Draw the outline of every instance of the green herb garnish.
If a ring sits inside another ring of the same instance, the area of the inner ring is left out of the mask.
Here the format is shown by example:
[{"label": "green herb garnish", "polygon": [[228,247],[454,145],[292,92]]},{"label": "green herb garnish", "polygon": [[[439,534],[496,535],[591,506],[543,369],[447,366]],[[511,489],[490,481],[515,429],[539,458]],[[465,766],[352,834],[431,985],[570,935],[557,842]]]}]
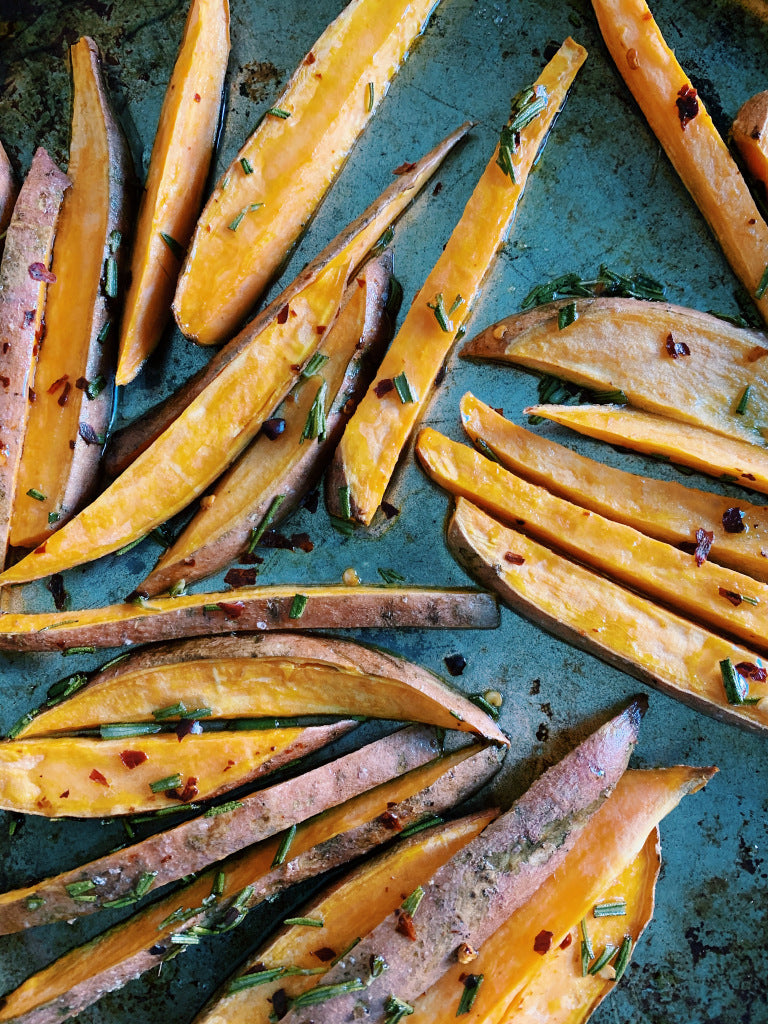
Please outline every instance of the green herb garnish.
[{"label": "green herb garnish", "polygon": [[562,330],[569,326],[577,320],[577,311],[575,302],[570,302],[558,309],[558,329]]},{"label": "green herb garnish", "polygon": [[294,917],[284,919],[283,923],[286,925],[311,927],[314,928],[324,928],[324,923],[321,919],[308,917]]},{"label": "green herb garnish", "polygon": [[[95,653],[96,648],[92,646],[74,646],[66,649],[61,652],[63,656],[67,656],[85,654],[91,654]],[[71,621],[77,621],[76,619]]]},{"label": "green herb garnish", "polygon": [[317,986],[299,995],[293,999],[291,1005],[293,1009],[319,1004],[341,995],[363,990],[366,986],[358,977],[348,981],[330,985]]},{"label": "green herb garnish", "polygon": [[48,524],[51,525],[55,524],[61,517],[61,512],[48,512]]},{"label": "green herb garnish", "polygon": [[762,299],[768,287],[768,264],[766,266],[754,294],[756,299]]},{"label": "green herb garnish", "polygon": [[403,902],[401,905],[401,909],[406,913],[413,917],[417,910],[425,894],[424,889],[419,885]]},{"label": "green herb garnish", "polygon": [[91,400],[95,399],[103,390],[107,383],[106,379],[103,375],[99,375],[92,381],[88,382],[85,388],[86,396]]},{"label": "green herb garnish", "polygon": [[99,726],[99,734],[101,739],[121,739],[134,736],[151,735],[160,732],[161,727],[157,724],[148,722],[146,723],[112,723],[104,724]]},{"label": "green herb garnish", "polygon": [[392,569],[379,567],[377,570],[382,579],[387,586],[396,585],[405,582],[405,577],[404,577],[396,571]]},{"label": "green herb garnish", "polygon": [[293,824],[287,830],[281,841],[272,863],[272,867],[282,865],[285,861],[297,831],[297,825]]},{"label": "green herb garnish", "polygon": [[183,781],[183,777],[181,773],[178,773],[153,781],[149,783],[150,788],[153,793],[159,793],[175,789],[181,786]]},{"label": "green herb garnish", "polygon": [[142,542],[146,538],[143,536],[129,542],[120,548],[115,551],[115,555],[121,556],[127,553]]},{"label": "green herb garnish", "polygon": [[277,117],[281,119],[286,119],[291,116],[291,112],[285,110],[280,108],[273,107],[266,111],[267,115],[271,115]]},{"label": "green herb garnish", "polygon": [[345,485],[338,488],[338,494],[340,510],[343,517],[347,519],[351,519],[351,510],[350,489],[349,485]]},{"label": "green herb garnish", "polygon": [[268,983],[281,977],[286,971],[286,967],[278,967],[244,974],[233,980],[227,987],[227,994],[233,994],[246,989]]},{"label": "green herb garnish", "polygon": [[612,901],[607,901],[595,905],[593,909],[593,914],[595,918],[599,918],[611,916],[626,916],[626,901],[623,899]]},{"label": "green herb garnish", "polygon": [[185,257],[185,249],[175,238],[164,232],[160,232],[160,237],[176,258],[181,262]]},{"label": "green herb garnish", "polygon": [[433,310],[435,317],[442,331],[446,333],[450,333],[454,329],[449,319],[449,315],[445,307],[444,298],[442,293],[438,293],[433,303],[427,302],[427,307]]},{"label": "green herb garnish", "polygon": [[256,211],[265,205],[261,202],[257,202],[255,203],[251,203],[242,208],[232,221],[229,223],[228,228],[233,231],[237,231],[238,228],[247,214]]},{"label": "green herb garnish", "polygon": [[253,172],[253,167],[250,162],[246,157],[242,157],[239,162],[245,175],[251,175]]},{"label": "green herb garnish", "polygon": [[746,701],[748,693],[748,683],[741,674],[737,671],[730,658],[726,658],[719,662],[724,687],[728,703],[734,705],[743,705]]},{"label": "green herb garnish", "polygon": [[39,896],[34,895],[26,898],[26,906],[28,910],[35,911],[41,908],[45,903],[45,899]]},{"label": "green herb garnish", "polygon": [[501,464],[499,459],[484,439],[478,437],[474,441],[476,448],[487,458],[494,463]]},{"label": "green herb garnish", "polygon": [[94,902],[98,897],[92,894],[96,887],[94,881],[87,879],[65,885],[66,891],[71,898],[78,901]]},{"label": "green herb garnish", "polygon": [[735,409],[735,414],[743,415],[746,413],[751,391],[751,385],[746,385]]},{"label": "green herb garnish", "polygon": [[478,693],[469,695],[469,700],[491,717],[494,721],[498,721],[500,714],[499,708],[493,705],[487,700],[483,694]]},{"label": "green herb garnish", "polygon": [[373,82],[368,82],[366,88],[366,96],[365,107],[367,113],[373,110],[375,94]]},{"label": "green herb garnish", "polygon": [[203,817],[213,817],[223,813],[226,813],[243,805],[241,800],[233,800],[217,806],[212,807],[205,811]]},{"label": "green herb garnish", "polygon": [[41,492],[33,488],[31,488],[25,493],[30,497],[38,501],[43,502],[47,500],[46,496]]},{"label": "green herb garnish", "polygon": [[633,946],[633,941],[630,935],[626,935],[619,950],[619,953],[615,963],[615,975],[614,980],[617,981],[621,978],[625,971],[629,961]]},{"label": "green herb garnish", "polygon": [[185,715],[187,710],[186,707],[182,701],[178,701],[176,704],[152,711],[152,714],[156,721],[160,721],[175,717],[181,717]]},{"label": "green herb garnish", "polygon": [[399,834],[399,838],[406,838],[419,832],[440,824],[443,824],[444,820],[440,815],[432,815],[421,820],[402,830]]},{"label": "green herb garnish", "polygon": [[322,366],[327,362],[329,358],[326,354],[319,352],[315,352],[302,369],[300,376],[305,379],[315,375]]},{"label": "green herb garnish", "polygon": [[104,290],[106,295],[110,298],[116,298],[118,293],[118,271],[117,262],[114,256],[109,256],[105,262],[105,269]]},{"label": "green herb garnish", "polygon": [[275,496],[272,500],[268,509],[259,526],[252,530],[247,550],[249,554],[253,553],[265,531],[274,519],[276,514],[286,497],[283,493]]},{"label": "green herb garnish", "polygon": [[480,987],[484,979],[484,975],[469,974],[464,980],[464,991],[462,994],[457,1011],[456,1017],[469,1013],[477,996]]},{"label": "green herb garnish", "polygon": [[416,400],[412,392],[408,381],[405,372],[402,372],[393,378],[393,383],[402,404],[407,404],[412,403]]},{"label": "green herb garnish", "polygon": [[414,1013],[414,1007],[394,995],[390,995],[387,1000],[384,1007],[386,1015],[384,1024],[398,1024],[404,1017]]},{"label": "green herb garnish", "polygon": [[327,420],[325,406],[328,386],[324,379],[318,390],[307,417],[300,439],[300,445],[305,440],[311,440],[317,438],[319,442],[324,440],[327,427]]},{"label": "green herb garnish", "polygon": [[111,321],[106,321],[100,330],[97,336],[97,342],[100,346],[104,344],[111,328]]},{"label": "green herb garnish", "polygon": [[588,974],[595,975],[607,965],[616,953],[617,947],[611,944],[607,944],[601,953],[588,969]]},{"label": "green herb garnish", "polygon": [[304,613],[308,600],[308,596],[301,594],[297,594],[293,597],[289,613],[289,618],[294,619],[300,618]]}]

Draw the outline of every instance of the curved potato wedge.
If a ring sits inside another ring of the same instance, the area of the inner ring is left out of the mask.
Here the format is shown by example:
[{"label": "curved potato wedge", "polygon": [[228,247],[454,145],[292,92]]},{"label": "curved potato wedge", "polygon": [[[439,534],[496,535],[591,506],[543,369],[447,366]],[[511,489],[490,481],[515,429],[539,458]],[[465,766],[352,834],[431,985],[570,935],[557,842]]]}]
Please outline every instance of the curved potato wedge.
[{"label": "curved potato wedge", "polygon": [[[8,227],[18,192],[11,164],[4,147],[0,144],[0,233],[4,233]],[[0,255],[3,250],[0,246]]]},{"label": "curved potato wedge", "polygon": [[739,110],[731,128],[732,138],[749,171],[764,187],[768,187],[768,92],[764,91],[753,96],[744,103]]},{"label": "curved potato wedge", "polygon": [[192,0],[177,58],[162,107],[138,219],[131,263],[131,279],[121,323],[120,346],[116,382],[122,386],[134,379],[147,357],[156,347],[171,316],[171,304],[183,256],[190,240],[202,203],[215,141],[230,46],[228,0]]},{"label": "curved potato wedge", "polygon": [[291,79],[288,86],[237,155],[205,206],[197,225],[176,290],[174,310],[181,331],[200,344],[215,344],[227,339],[243,321],[279,267],[375,111],[415,38],[422,33],[436,0],[392,0],[384,5],[376,0],[353,0],[320,36]]},{"label": "curved potato wedge", "polygon": [[103,78],[99,51],[94,41],[85,36],[72,46],[73,110],[68,176],[73,184],[65,194],[55,242],[52,268],[57,280],[49,292],[45,310],[46,338],[39,355],[35,379],[35,401],[30,409],[19,472],[19,497],[12,515],[10,541],[16,547],[35,547],[79,510],[94,491],[113,406],[116,303],[128,246],[133,181],[133,166],[127,142],[111,108]]},{"label": "curved potato wedge", "polygon": [[3,614],[0,618],[0,650],[89,652],[95,648],[116,647],[161,639],[170,635],[178,637],[279,629],[392,628],[495,628],[500,620],[496,599],[490,594],[470,589],[401,588],[377,586],[303,586],[300,593],[291,585],[238,588],[226,592],[154,599],[150,602],[128,603],[75,612]]},{"label": "curved potato wedge", "polygon": [[15,739],[93,728],[113,722],[155,722],[157,715],[165,722],[194,717],[193,709],[205,709],[205,720],[315,715],[360,716],[418,722],[474,733],[490,741],[507,745],[507,738],[486,713],[431,672],[401,658],[343,640],[275,633],[275,634],[183,641],[139,652],[98,674],[74,695],[33,717],[27,726],[13,734]]},{"label": "curved potato wedge", "polygon": [[723,517],[734,505],[734,498],[688,487],[678,482],[636,475],[589,459],[545,437],[519,427],[467,392],[461,400],[462,426],[480,450],[488,449],[506,468],[557,495],[608,518],[625,524],[670,544],[696,543],[696,531],[700,528],[713,534],[713,542],[708,559],[768,583],[768,565],[763,553],[768,547],[768,509],[742,500],[737,502],[750,529],[730,534],[723,526]]},{"label": "curved potato wedge", "polygon": [[[732,704],[727,700],[720,662],[756,665],[759,659],[755,652],[722,638],[568,560],[491,518],[464,498],[458,498],[446,540],[455,557],[474,575],[493,587],[511,607],[549,631],[669,695],[716,718],[762,734],[768,730],[768,702]],[[768,682],[749,681],[750,698],[768,697]]]},{"label": "curved potato wedge", "polygon": [[98,817],[138,813],[171,807],[197,799],[207,799],[267,774],[348,732],[357,723],[341,721],[330,725],[250,731],[224,731],[185,735],[174,732],[112,739],[94,739],[86,737],[46,737],[0,742],[0,808],[50,817]]}]

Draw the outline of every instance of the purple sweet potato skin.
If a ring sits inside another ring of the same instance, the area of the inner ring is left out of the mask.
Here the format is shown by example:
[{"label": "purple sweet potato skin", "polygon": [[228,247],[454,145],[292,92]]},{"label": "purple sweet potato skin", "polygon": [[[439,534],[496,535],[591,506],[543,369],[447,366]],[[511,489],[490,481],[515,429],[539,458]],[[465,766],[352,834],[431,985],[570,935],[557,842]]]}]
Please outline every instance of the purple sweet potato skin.
[{"label": "purple sweet potato skin", "polygon": [[[455,950],[464,941],[477,949],[561,863],[591,815],[612,791],[625,769],[636,740],[645,702],[639,699],[597,731],[546,773],[504,814],[432,876],[414,919],[415,940],[398,930],[399,915],[390,916],[323,977],[323,986],[360,979],[366,987],[304,1009],[293,1009],[283,1019],[286,1024],[344,1024],[360,1020],[383,1021],[386,1017],[386,1002],[392,994],[409,1003],[429,987],[455,962]],[[389,968],[377,977],[371,977],[371,958],[383,957]]]}]

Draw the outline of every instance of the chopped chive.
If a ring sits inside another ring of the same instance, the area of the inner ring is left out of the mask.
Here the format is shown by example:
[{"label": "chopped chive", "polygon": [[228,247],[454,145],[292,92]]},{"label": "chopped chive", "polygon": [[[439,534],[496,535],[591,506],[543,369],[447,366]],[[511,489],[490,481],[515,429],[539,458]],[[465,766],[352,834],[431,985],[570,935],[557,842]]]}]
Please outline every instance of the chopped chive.
[{"label": "chopped chive", "polygon": [[404,371],[393,378],[394,385],[402,404],[414,403],[415,399]]},{"label": "chopped chive", "polygon": [[617,981],[621,978],[625,971],[630,958],[633,946],[633,941],[630,935],[625,935],[620,948],[618,956],[615,963],[615,976],[614,980]]},{"label": "chopped chive", "polygon": [[419,885],[403,902],[401,905],[401,909],[412,917],[416,912],[424,896],[424,889]]},{"label": "chopped chive", "polygon": [[226,874],[224,870],[218,870],[212,886],[211,894],[216,897],[220,897],[224,891],[226,879]]},{"label": "chopped chive", "polygon": [[206,817],[213,817],[223,813],[226,813],[243,805],[241,800],[233,800],[214,807],[212,807],[206,810],[203,816]]},{"label": "chopped chive", "polygon": [[620,899],[613,901],[608,901],[595,905],[593,909],[593,914],[595,918],[599,918],[611,916],[626,916],[626,900]]},{"label": "chopped chive", "polygon": [[164,232],[160,232],[160,237],[173,254],[179,261],[183,261],[185,254],[185,249],[175,238]]},{"label": "chopped chive", "polygon": [[405,577],[404,577],[396,571],[392,569],[379,567],[377,570],[382,579],[387,586],[396,585],[405,582]]},{"label": "chopped chive", "polygon": [[152,714],[156,721],[161,721],[169,718],[185,716],[187,709],[182,701],[178,701],[176,704],[152,711]]},{"label": "chopped chive", "polygon": [[293,842],[297,829],[297,825],[293,824],[287,830],[281,841],[272,863],[272,867],[280,866],[284,863],[287,857],[290,847]]},{"label": "chopped chive", "polygon": [[294,619],[298,619],[303,615],[308,601],[308,596],[301,594],[296,594],[293,598],[289,612],[289,618]]},{"label": "chopped chive", "polygon": [[735,409],[735,414],[743,415],[746,413],[751,391],[751,385],[746,385]]},{"label": "chopped chive", "polygon": [[92,646],[74,646],[66,649],[61,652],[63,656],[67,656],[85,654],[91,654],[95,653],[96,648]]},{"label": "chopped chive", "polygon": [[457,1011],[456,1016],[464,1015],[469,1013],[477,996],[480,987],[484,979],[484,975],[469,974],[464,980],[464,991],[462,994]]},{"label": "chopped chive", "polygon": [[594,956],[594,950],[590,935],[589,936],[586,917],[581,919],[580,926],[583,944],[585,945],[589,960],[592,960]]},{"label": "chopped chive", "polygon": [[611,944],[607,944],[601,953],[588,969],[588,974],[595,975],[608,964],[617,951],[617,947]]},{"label": "chopped chive", "polygon": [[209,603],[203,605],[203,611],[221,611],[221,604],[217,602],[215,603]]},{"label": "chopped chive", "polygon": [[558,309],[558,329],[562,330],[574,323],[577,318],[576,302],[571,302]]},{"label": "chopped chive", "polygon": [[449,315],[446,309],[443,294],[438,292],[433,303],[427,302],[427,307],[433,310],[435,317],[442,331],[449,334],[453,330],[453,326],[449,319]]},{"label": "chopped chive", "polygon": [[324,923],[321,919],[308,917],[294,917],[284,919],[283,923],[286,925],[299,926],[303,926],[315,928],[324,928]]},{"label": "chopped chive", "polygon": [[141,898],[148,893],[152,886],[157,875],[158,871],[145,871],[140,876],[134,888],[134,894],[137,898]]},{"label": "chopped chive", "polygon": [[350,485],[345,485],[338,488],[338,492],[339,504],[342,517],[346,519],[351,519],[351,510],[350,489]]},{"label": "chopped chive", "polygon": [[183,946],[200,944],[200,937],[192,931],[171,934],[169,938],[171,943]]},{"label": "chopped chive", "polygon": [[305,379],[315,375],[322,366],[327,362],[329,358],[326,354],[319,352],[315,352],[302,369],[300,376]]},{"label": "chopped chive", "polygon": [[250,162],[246,157],[242,157],[239,162],[245,175],[251,175],[253,172],[253,167]]},{"label": "chopped chive", "polygon": [[107,383],[106,379],[103,375],[99,375],[92,381],[88,382],[85,391],[87,397],[92,400],[98,397],[98,396],[103,390]]},{"label": "chopped chive", "polygon": [[730,658],[726,658],[719,662],[724,687],[728,703],[734,705],[741,705],[745,703],[748,693],[748,683],[740,673],[735,668]]},{"label": "chopped chive", "polygon": [[236,231],[245,217],[249,212],[253,212],[264,206],[264,203],[260,202],[251,203],[242,208],[232,221],[229,223],[228,228],[233,231]]},{"label": "chopped chive", "polygon": [[97,342],[100,346],[104,344],[111,328],[111,321],[107,321],[101,328],[97,336]]},{"label": "chopped chive", "polygon": [[281,493],[273,498],[267,511],[259,526],[252,531],[247,549],[249,554],[253,553],[265,531],[273,520],[279,508],[287,496]]},{"label": "chopped chive", "polygon": [[233,994],[246,989],[268,983],[279,978],[286,973],[286,967],[278,967],[249,973],[241,975],[230,982],[227,988],[227,994]]},{"label": "chopped chive", "polygon": [[300,439],[300,445],[305,440],[312,440],[316,438],[320,441],[324,440],[327,427],[327,420],[325,406],[328,387],[327,383],[324,379],[318,390],[307,417]]},{"label": "chopped chive", "polygon": [[766,265],[756,290],[754,294],[756,299],[762,299],[768,287],[768,265]]},{"label": "chopped chive", "polygon": [[31,723],[38,713],[38,709],[34,709],[23,714],[7,731],[5,735],[5,739],[14,739],[24,729]]},{"label": "chopped chive", "polygon": [[181,786],[183,779],[181,772],[153,781],[148,784],[153,793],[159,793],[175,789]]},{"label": "chopped chive", "polygon": [[101,907],[104,909],[121,909],[125,907],[134,905],[137,901],[137,897],[133,894],[129,894],[124,896],[116,898],[117,899],[102,902]]},{"label": "chopped chive", "polygon": [[90,892],[96,888],[95,884],[90,878],[65,885],[66,891],[71,898],[76,899]]},{"label": "chopped chive", "polygon": [[308,1006],[320,1004],[340,995],[363,990],[366,986],[358,977],[348,981],[330,985],[318,986],[296,996],[292,1002],[292,1009],[302,1008]]},{"label": "chopped chive", "polygon": [[516,175],[513,160],[513,156],[516,146],[515,133],[510,130],[508,125],[506,125],[501,128],[498,147],[498,154],[496,162],[506,176],[509,177],[512,183],[516,183]]},{"label": "chopped chive", "polygon": [[620,389],[613,389],[613,390],[594,392],[592,396],[593,401],[597,404],[611,404],[624,405],[628,404],[628,399],[625,393]]},{"label": "chopped chive", "polygon": [[414,1013],[414,1007],[394,995],[390,995],[387,1000],[384,1007],[386,1015],[384,1020],[384,1024],[397,1024],[401,1021],[403,1017],[408,1016]]},{"label": "chopped chive", "polygon": [[449,710],[450,715],[460,722],[464,722],[464,719],[459,713],[452,709]]},{"label": "chopped chive", "polygon": [[395,234],[394,228],[391,224],[385,230],[371,249],[371,256],[378,255],[390,244]]},{"label": "chopped chive", "polygon": [[749,596],[743,595],[739,595],[742,601],[749,604],[753,606],[758,606],[760,602],[756,598]]},{"label": "chopped chive", "polygon": [[162,727],[154,723],[146,722],[148,723],[112,723],[104,724],[99,726],[99,734],[101,739],[121,739],[136,736],[157,734]]},{"label": "chopped chive", "polygon": [[26,898],[25,904],[28,910],[33,911],[40,909],[45,903],[45,899],[39,896],[32,895]]},{"label": "chopped chive", "polygon": [[406,838],[419,832],[440,824],[443,824],[444,820],[440,815],[432,815],[421,820],[402,830],[399,834],[400,839]]},{"label": "chopped chive", "polygon": [[180,804],[161,808],[141,815],[134,816],[131,820],[133,824],[152,822],[158,819],[181,813],[195,811],[199,810],[201,805],[193,803]]},{"label": "chopped chive", "polygon": [[51,707],[73,694],[83,687],[89,681],[89,677],[84,673],[76,673],[57,681],[50,687],[47,693],[46,706]]},{"label": "chopped chive", "polygon": [[375,94],[373,82],[368,82],[366,88],[366,99],[365,106],[366,112],[372,111],[374,104]]},{"label": "chopped chive", "polygon": [[106,295],[110,298],[116,298],[118,293],[118,273],[117,262],[114,256],[109,256],[105,262],[105,273],[104,290]]},{"label": "chopped chive", "polygon": [[280,108],[270,108],[265,112],[268,114],[282,119],[286,119],[291,116],[291,112],[285,110]]},{"label": "chopped chive", "polygon": [[46,496],[41,492],[33,488],[31,488],[25,493],[32,498],[38,501],[43,502],[47,500]]}]

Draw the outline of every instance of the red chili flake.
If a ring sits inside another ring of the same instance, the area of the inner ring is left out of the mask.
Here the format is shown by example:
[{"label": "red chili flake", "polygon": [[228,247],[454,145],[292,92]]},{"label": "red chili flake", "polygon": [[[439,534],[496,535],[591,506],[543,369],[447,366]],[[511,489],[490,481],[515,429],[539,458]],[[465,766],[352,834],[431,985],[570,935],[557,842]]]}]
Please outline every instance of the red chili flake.
[{"label": "red chili flake", "polygon": [[671,332],[667,337],[665,344],[665,347],[667,352],[671,358],[676,359],[683,356],[690,356],[690,350],[686,342],[679,342],[675,341]]},{"label": "red chili flake", "polygon": [[400,510],[390,503],[386,501],[382,501],[381,505],[381,509],[387,519],[389,520],[400,514]]},{"label": "red chili flake", "polygon": [[52,595],[55,607],[57,611],[63,611],[67,606],[68,598],[68,594],[64,586],[63,577],[60,573],[54,573],[49,578],[46,585]]},{"label": "red chili flake", "polygon": [[374,388],[374,392],[378,398],[381,398],[388,393],[395,389],[394,381],[390,378],[384,378],[377,383]]},{"label": "red chili flake", "polygon": [[64,799],[68,798],[70,794],[70,790],[68,789],[66,790],[60,794],[60,799]]},{"label": "red chili flake", "polygon": [[29,277],[36,281],[43,281],[47,283],[54,283],[57,277],[41,262],[35,262],[28,266]]},{"label": "red chili flake", "polygon": [[85,422],[80,422],[78,432],[86,444],[103,444],[103,438],[100,437],[89,423]]},{"label": "red chili flake", "polygon": [[467,664],[466,658],[461,653],[457,653],[447,656],[443,659],[447,669],[451,676],[456,677],[462,674]]},{"label": "red chili flake", "polygon": [[718,590],[719,595],[728,599],[733,605],[737,607],[742,603],[743,599],[741,595],[735,591],[731,591],[723,587],[719,587]]},{"label": "red chili flake", "polygon": [[394,169],[392,173],[399,176],[408,173],[413,170],[416,166],[416,162],[409,162],[404,162]]},{"label": "red chili flake", "polygon": [[494,407],[494,411],[500,415],[500,417],[504,415],[503,411],[503,407]]},{"label": "red chili flake", "polygon": [[64,384],[62,392],[58,399],[58,404],[62,407],[66,406],[70,392],[72,388],[71,383],[67,380]]},{"label": "red chili flake", "polygon": [[257,569],[243,569],[234,567],[229,569],[224,578],[224,583],[231,587],[253,586],[256,582],[257,574]]},{"label": "red chili flake", "polygon": [[107,786],[108,782],[106,778],[99,770],[94,768],[89,775],[89,779],[90,779],[103,785]]},{"label": "red chili flake", "polygon": [[6,354],[10,351],[11,347],[11,343],[7,341],[3,343],[2,350],[2,354]]},{"label": "red chili flake", "polygon": [[196,102],[198,103],[201,102],[201,96],[199,93],[195,93],[193,98],[195,103]]},{"label": "red chili flake", "polygon": [[322,335],[326,330],[327,329],[326,325],[316,325],[315,331],[316,330],[317,335]]},{"label": "red chili flake", "polygon": [[322,962],[325,963],[335,958],[336,954],[335,950],[326,946],[313,951],[313,955]]},{"label": "red chili flake", "polygon": [[398,816],[390,810],[388,810],[381,814],[379,819],[384,827],[393,831],[400,831],[404,828]]},{"label": "red chili flake", "polygon": [[24,310],[23,318],[22,327],[27,327],[34,321],[36,314],[36,310]]},{"label": "red chili flake", "polygon": [[412,941],[416,940],[417,935],[411,914],[399,908],[396,912],[397,920],[396,931]]},{"label": "red chili flake", "polygon": [[44,542],[40,545],[34,549],[34,553],[38,554],[42,554],[46,552],[46,543],[48,542]]},{"label": "red chili flake", "polygon": [[265,421],[262,426],[262,431],[269,440],[275,440],[284,432],[286,424],[284,418],[274,417]]},{"label": "red chili flake", "polygon": [[314,54],[311,50],[307,55],[305,59],[304,63],[310,65],[315,63],[316,59]]},{"label": "red chili flake", "polygon": [[34,389],[30,388],[28,390],[28,399],[31,405],[36,401],[36,393]]},{"label": "red chili flake", "polygon": [[69,446],[72,451],[74,451],[76,446],[76,443],[74,439],[73,439],[69,441]]},{"label": "red chili flake", "polygon": [[124,750],[119,755],[122,762],[126,768],[131,770],[148,760],[148,756],[144,751],[136,750]]},{"label": "red chili flake", "polygon": [[768,677],[768,673],[765,668],[757,666],[756,664],[748,662],[741,662],[735,665],[735,669],[741,675],[753,681],[762,682]]},{"label": "red chili flake", "polygon": [[0,383],[4,388],[8,388],[10,385],[10,379],[8,376],[0,375]]},{"label": "red chili flake", "polygon": [[700,528],[696,532],[696,547],[694,551],[694,555],[697,566],[700,566],[706,561],[712,546],[714,539],[714,533]]},{"label": "red chili flake", "polygon": [[507,551],[504,555],[504,560],[511,564],[518,565],[524,564],[525,560],[524,556],[518,554],[511,551]]},{"label": "red chili flake", "polygon": [[191,719],[183,719],[175,725],[174,730],[180,743],[187,735],[200,735],[203,731],[202,726],[199,721]]},{"label": "red chili flake", "polygon": [[746,528],[744,523],[742,510],[737,507],[732,507],[725,510],[722,517],[722,524],[725,532],[733,534],[744,532]]},{"label": "red chili flake", "polygon": [[626,53],[626,62],[630,69],[635,70],[639,68],[640,64],[637,50],[633,48],[629,48]]},{"label": "red chili flake", "polygon": [[534,942],[534,951],[542,955],[546,954],[550,950],[553,937],[553,933],[550,931],[542,929],[536,936]]},{"label": "red chili flake", "polygon": [[697,97],[697,91],[687,83],[679,90],[676,105],[678,109],[678,114],[681,124],[681,128],[684,130],[686,126],[698,113],[699,109],[699,105]]},{"label": "red chili flake", "polygon": [[278,313],[276,317],[277,323],[282,325],[286,323],[288,319],[289,311],[289,305],[285,304]]},{"label": "red chili flake", "polygon": [[750,481],[755,481],[756,477],[753,474],[749,473],[742,473],[741,476],[745,479],[752,480]]},{"label": "red chili flake", "polygon": [[186,803],[192,800],[198,795],[199,791],[197,785],[198,779],[195,777],[189,776],[184,787],[181,791],[176,790],[174,795],[182,802]]},{"label": "red chili flake", "polygon": [[197,561],[193,557],[188,556],[183,559],[183,564],[190,567],[195,567]]},{"label": "red chili flake", "polygon": [[236,762],[233,760],[229,759],[226,765],[223,770],[224,771],[230,770],[235,764]]},{"label": "red chili flake", "polygon": [[219,608],[229,618],[235,619],[240,617],[245,609],[245,604],[241,601],[237,601],[235,602],[219,602]]},{"label": "red chili flake", "polygon": [[53,394],[68,381],[68,374],[65,374],[59,378],[52,383],[47,390],[47,394]]},{"label": "red chili flake", "polygon": [[568,933],[565,937],[560,944],[560,949],[565,949],[569,947],[572,943],[573,939],[572,933]]}]

